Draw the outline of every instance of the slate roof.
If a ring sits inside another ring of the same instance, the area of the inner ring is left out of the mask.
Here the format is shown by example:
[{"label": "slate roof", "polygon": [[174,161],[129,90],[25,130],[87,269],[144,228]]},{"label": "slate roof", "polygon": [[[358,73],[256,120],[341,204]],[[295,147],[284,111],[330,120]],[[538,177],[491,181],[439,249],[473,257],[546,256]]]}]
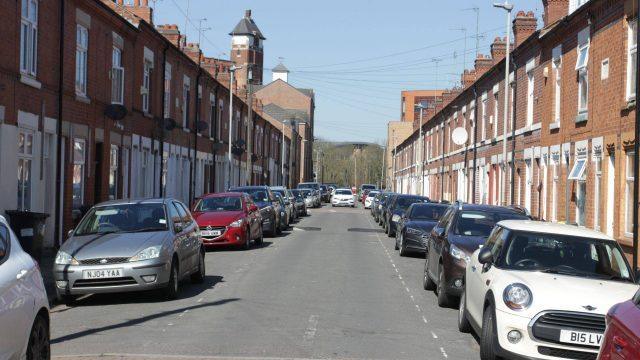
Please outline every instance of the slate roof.
[{"label": "slate roof", "polygon": [[296,109],[285,109],[275,104],[271,103],[263,106],[263,111],[272,117],[281,122],[287,121],[293,118],[299,121],[309,121],[308,115],[305,111]]},{"label": "slate roof", "polygon": [[284,72],[288,73],[289,72],[288,68],[285,67],[284,64],[280,63],[279,64],[275,66],[272,70],[272,72]]},{"label": "slate roof", "polygon": [[261,32],[251,17],[246,17],[242,18],[229,35],[255,35],[264,41],[266,39]]}]

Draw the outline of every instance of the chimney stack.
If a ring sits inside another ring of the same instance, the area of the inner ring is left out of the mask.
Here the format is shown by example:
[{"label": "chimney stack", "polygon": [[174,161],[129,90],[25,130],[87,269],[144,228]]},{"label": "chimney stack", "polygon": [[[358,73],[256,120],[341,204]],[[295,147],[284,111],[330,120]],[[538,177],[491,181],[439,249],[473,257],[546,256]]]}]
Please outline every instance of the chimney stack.
[{"label": "chimney stack", "polygon": [[542,0],[544,8],[544,12],[543,17],[544,27],[548,27],[550,25],[555,23],[562,18],[568,14],[569,4],[569,0]]},{"label": "chimney stack", "polygon": [[183,48],[183,52],[192,60],[198,64],[202,63],[201,62],[201,57],[200,48],[199,44],[195,43],[187,43],[185,47]]},{"label": "chimney stack", "polygon": [[526,13],[523,11],[519,11],[513,21],[514,46],[517,47],[536,31],[537,27],[537,20],[532,10]]},{"label": "chimney stack", "polygon": [[461,81],[462,87],[466,89],[467,88],[469,87],[475,82],[476,78],[476,70],[472,69],[473,70],[469,70],[465,69],[461,77]]},{"label": "chimney stack", "polygon": [[251,10],[249,9],[250,10],[245,10],[245,18],[250,19],[251,19]]},{"label": "chimney stack", "polygon": [[149,5],[147,0],[135,0],[125,3],[124,0],[116,0],[115,2],[112,0],[102,0],[102,2],[111,8],[123,17],[136,24],[141,20],[153,25],[153,9]]},{"label": "chimney stack", "polygon": [[496,37],[491,45],[491,56],[493,60],[494,64],[500,62],[506,55],[507,48],[506,43],[506,37],[504,38]]},{"label": "chimney stack", "polygon": [[158,32],[161,34],[175,46],[181,49],[181,43],[183,42],[182,37],[179,30],[177,25],[173,24],[169,24],[167,25],[158,25],[157,28]]},{"label": "chimney stack", "polygon": [[481,54],[478,54],[476,59],[475,62],[475,72],[476,78],[479,78],[487,71],[493,66],[493,59],[489,56],[485,56]]}]

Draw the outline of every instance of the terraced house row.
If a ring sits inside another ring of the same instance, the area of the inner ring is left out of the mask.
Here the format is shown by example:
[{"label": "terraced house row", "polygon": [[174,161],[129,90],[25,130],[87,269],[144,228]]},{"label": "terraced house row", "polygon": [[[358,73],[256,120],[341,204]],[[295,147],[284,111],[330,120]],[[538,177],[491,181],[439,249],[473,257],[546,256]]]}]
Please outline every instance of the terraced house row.
[{"label": "terraced house row", "polygon": [[[2,2],[0,30],[4,36],[0,44],[0,211],[19,210],[49,214],[45,228],[45,246],[58,245],[87,208],[107,199],[169,196],[188,203],[202,194],[241,184],[294,184],[313,175],[310,166],[313,135],[313,90],[301,91],[279,81],[262,85],[264,38],[248,11],[231,33],[231,59],[217,59],[204,56],[198,44],[188,43],[176,25],[154,25],[153,8],[144,0],[68,0],[54,1],[19,0]],[[299,97],[298,103],[282,105],[277,97],[288,91]],[[277,108],[277,112],[266,112],[267,108]]]},{"label": "terraced house row", "polygon": [[[636,26],[637,9],[633,0],[543,0],[544,10],[543,23],[539,26],[533,12],[514,12],[508,82],[505,69],[507,47],[506,38],[495,38],[489,56],[477,55],[474,69],[463,72],[461,88],[442,91],[429,98],[403,95],[403,113],[414,115],[389,124],[389,152],[388,182],[395,191],[425,194],[436,200],[460,201],[490,204],[516,204],[526,207],[535,217],[549,221],[573,223],[598,230],[614,237],[630,252],[632,247],[633,207],[634,124],[636,108],[637,31]],[[454,129],[465,128],[469,138],[458,146],[454,141]],[[423,105],[433,111],[420,119],[414,105]],[[400,136],[410,126],[409,136]]]}]

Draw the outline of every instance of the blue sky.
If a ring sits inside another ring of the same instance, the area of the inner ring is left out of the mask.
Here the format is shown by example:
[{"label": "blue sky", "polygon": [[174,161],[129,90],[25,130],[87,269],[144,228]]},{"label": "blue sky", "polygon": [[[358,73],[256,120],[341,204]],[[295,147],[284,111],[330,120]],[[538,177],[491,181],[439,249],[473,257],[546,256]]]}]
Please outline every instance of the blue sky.
[{"label": "blue sky", "polygon": [[[230,43],[229,32],[244,14],[245,9],[251,9],[255,21],[267,39],[264,46],[265,56],[265,68],[273,68],[281,56],[291,72],[289,78],[294,86],[316,89],[316,136],[326,139],[342,141],[383,141],[386,136],[386,123],[400,116],[400,90],[451,87],[459,81],[464,61],[468,69],[472,67],[476,43],[476,13],[468,8],[479,7],[479,51],[488,55],[490,44],[496,36],[504,36],[505,12],[492,7],[492,0],[456,0],[450,1],[402,0],[393,2],[378,0],[324,0],[320,1],[298,0],[160,0],[155,2],[155,24],[177,23],[184,34],[185,24],[189,42],[197,42],[199,19],[206,18],[202,48],[206,55],[228,58]],[[512,0],[516,10],[533,10],[538,16],[541,25],[542,0]],[[271,81],[271,72],[265,70],[264,83]],[[466,28],[466,53],[464,32],[460,28]],[[436,63],[438,72],[436,83]]]}]

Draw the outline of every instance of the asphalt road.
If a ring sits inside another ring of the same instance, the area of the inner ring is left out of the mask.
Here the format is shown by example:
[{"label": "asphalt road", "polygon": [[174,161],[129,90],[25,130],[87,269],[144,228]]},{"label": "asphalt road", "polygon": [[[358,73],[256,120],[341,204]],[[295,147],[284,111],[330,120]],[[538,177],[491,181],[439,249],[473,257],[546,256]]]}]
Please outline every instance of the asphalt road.
[{"label": "asphalt road", "polygon": [[456,325],[456,309],[439,309],[434,294],[423,290],[421,280],[424,259],[417,257],[400,258],[393,249],[393,240],[380,231],[366,210],[346,208],[334,209],[326,207],[310,211],[312,215],[296,223],[293,229],[276,238],[266,239],[264,246],[247,251],[235,250],[210,251],[206,254],[207,278],[203,285],[184,283],[179,300],[165,302],[155,293],[88,296],[72,307],[60,306],[52,309],[52,351],[55,358],[81,360],[102,357],[124,360],[177,359],[478,359],[478,343],[471,335],[458,333]]}]

